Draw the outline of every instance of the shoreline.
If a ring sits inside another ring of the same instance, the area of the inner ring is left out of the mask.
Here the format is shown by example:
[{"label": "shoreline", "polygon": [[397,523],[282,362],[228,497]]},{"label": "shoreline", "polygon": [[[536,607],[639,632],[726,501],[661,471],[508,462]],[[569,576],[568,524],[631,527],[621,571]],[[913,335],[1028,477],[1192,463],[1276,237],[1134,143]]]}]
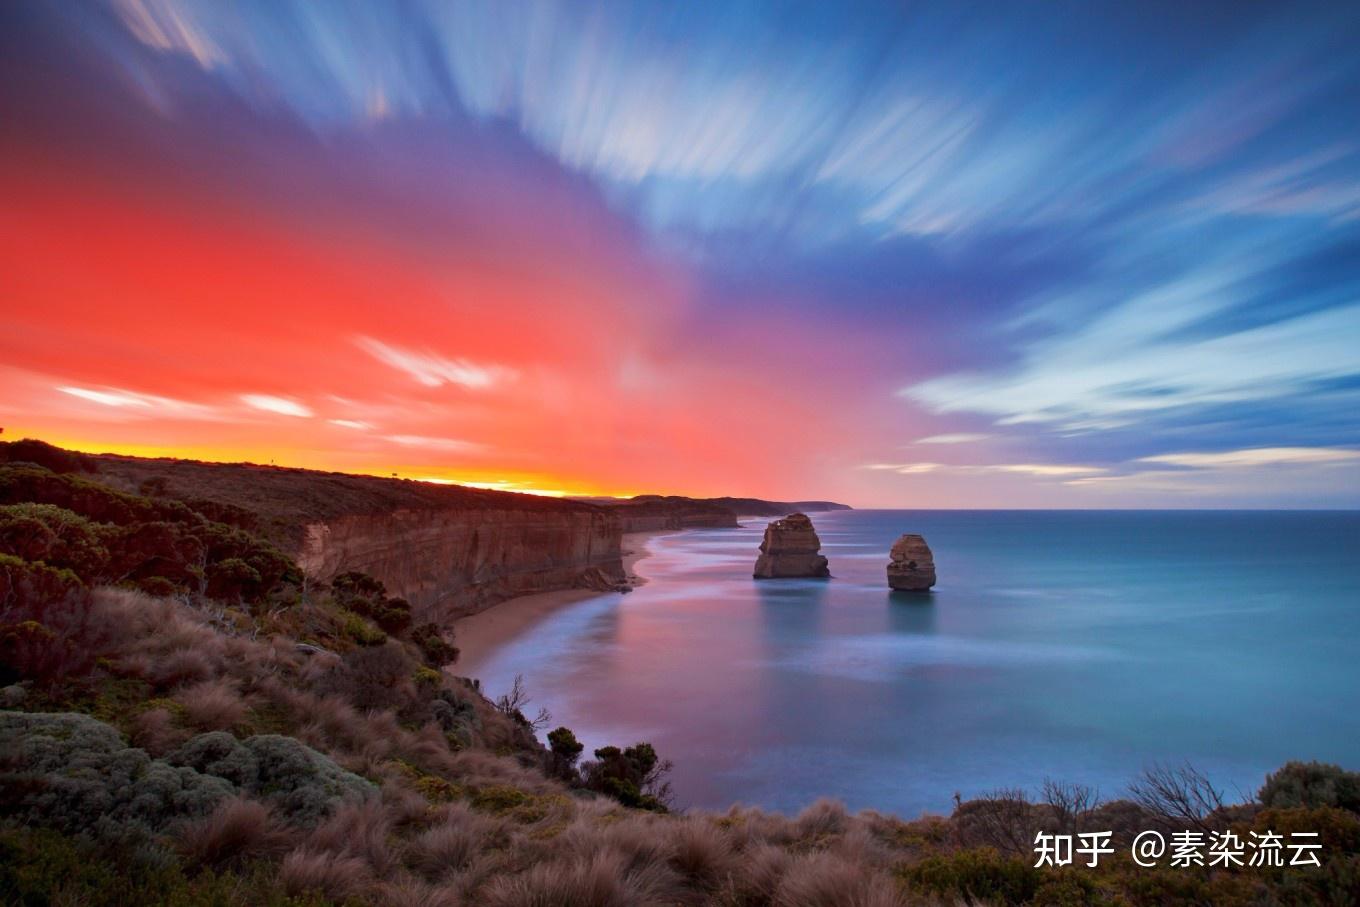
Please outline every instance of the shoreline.
[{"label": "shoreline", "polygon": [[[564,589],[519,596],[498,603],[480,612],[456,619],[452,626],[456,645],[461,651],[459,662],[451,668],[460,674],[475,667],[498,649],[511,642],[544,618],[566,606],[609,593],[590,589]],[[623,572],[630,587],[637,588],[649,582],[647,578],[636,573],[636,564],[652,554],[647,544],[654,538],[670,535],[682,530],[660,530],[645,532],[627,533],[622,536],[621,555]]]}]

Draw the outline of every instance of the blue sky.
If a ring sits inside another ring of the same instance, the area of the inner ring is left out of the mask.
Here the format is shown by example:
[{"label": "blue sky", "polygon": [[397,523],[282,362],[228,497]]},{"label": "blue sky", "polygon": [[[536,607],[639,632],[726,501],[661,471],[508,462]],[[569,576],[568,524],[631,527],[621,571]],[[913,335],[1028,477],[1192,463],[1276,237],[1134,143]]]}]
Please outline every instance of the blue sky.
[{"label": "blue sky", "polygon": [[796,475],[803,485],[867,503],[1050,506],[1360,506],[1360,52],[1360,8],[1353,4],[449,3],[213,3],[190,0],[114,0],[56,11],[28,6],[18,24],[36,36],[66,30],[149,111],[181,125],[220,107],[259,135],[241,143],[259,159],[279,128],[427,175],[466,166],[466,141],[507,170],[521,200],[541,185],[568,185],[613,217],[644,259],[684,284],[656,358],[699,366],[814,341],[845,352],[844,372],[827,378],[863,428],[839,420]]}]

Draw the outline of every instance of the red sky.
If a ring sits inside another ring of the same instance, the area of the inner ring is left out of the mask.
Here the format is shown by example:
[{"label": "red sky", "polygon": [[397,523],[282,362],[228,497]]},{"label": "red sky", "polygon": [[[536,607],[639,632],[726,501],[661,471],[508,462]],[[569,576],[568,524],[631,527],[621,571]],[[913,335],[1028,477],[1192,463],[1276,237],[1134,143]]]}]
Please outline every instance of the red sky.
[{"label": "red sky", "polygon": [[[1023,17],[988,37],[993,19],[953,23],[918,49],[896,41],[936,34],[838,6],[815,25],[762,15],[739,40],[721,5],[641,18],[569,4],[521,16],[502,4],[344,8],[282,3],[241,6],[168,0],[0,3],[0,422],[6,438],[33,436],[80,449],[274,463],[564,493],[666,493],[833,499],[864,507],[1355,507],[1360,471],[1356,436],[1360,144],[1347,117],[1356,71],[1339,27],[1294,35],[1265,66],[1259,45],[1236,43],[1237,9],[1211,29],[1177,29],[1141,48],[1095,12],[1078,41]],[[1315,59],[1316,81],[1274,77]]]}]

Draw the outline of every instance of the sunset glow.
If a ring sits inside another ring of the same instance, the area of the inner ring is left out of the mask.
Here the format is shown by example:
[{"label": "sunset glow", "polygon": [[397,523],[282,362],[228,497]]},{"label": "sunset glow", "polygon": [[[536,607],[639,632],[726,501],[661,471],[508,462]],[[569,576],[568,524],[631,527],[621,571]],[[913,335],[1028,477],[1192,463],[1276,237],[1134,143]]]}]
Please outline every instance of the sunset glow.
[{"label": "sunset glow", "polygon": [[[1076,15],[1067,34],[1037,35],[1012,21],[1009,54],[982,54],[986,24],[887,8],[767,18],[755,44],[731,43],[753,15],[693,9],[691,18],[545,6],[524,17],[456,4],[369,6],[362,23],[289,2],[237,9],[189,0],[113,0],[67,4],[8,4],[0,16],[0,239],[0,417],[6,438],[33,436],[82,450],[274,463],[558,494],[685,493],[837,498],[861,506],[1332,506],[1359,503],[1360,139],[1348,110],[1360,78],[1353,56],[1328,53],[1345,29],[1211,14],[1178,37],[1131,28],[1149,84],[1127,85],[1097,13]],[[1192,72],[1168,67],[1201,50],[1209,56]],[[1294,64],[1322,55],[1336,64],[1303,72]]]}]

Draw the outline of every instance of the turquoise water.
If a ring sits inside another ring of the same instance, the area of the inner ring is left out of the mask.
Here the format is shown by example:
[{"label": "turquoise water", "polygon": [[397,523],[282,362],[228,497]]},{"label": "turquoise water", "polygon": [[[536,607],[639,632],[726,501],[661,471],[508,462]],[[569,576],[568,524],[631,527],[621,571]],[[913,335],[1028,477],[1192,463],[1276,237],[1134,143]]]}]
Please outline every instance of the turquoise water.
[{"label": "turquoise water", "polygon": [[[460,666],[496,694],[522,672],[531,695],[589,746],[647,740],[675,763],[673,781],[681,806],[722,808],[736,801],[792,812],[821,795],[900,814],[948,810],[955,791],[966,798],[999,786],[1036,788],[1047,777],[1093,784],[1107,797],[1118,796],[1145,764],[1188,759],[1233,793],[1255,791],[1265,772],[1292,758],[1328,760],[1360,769],[1360,512],[1194,512],[856,511],[813,515],[831,566],[832,580],[752,580],[750,573],[764,521],[746,520],[741,530],[693,531],[655,539],[637,569],[650,583],[627,595],[602,595],[559,611],[502,649]],[[924,533],[935,554],[940,583],[929,596],[888,592],[884,572],[889,547],[900,533]]]}]

